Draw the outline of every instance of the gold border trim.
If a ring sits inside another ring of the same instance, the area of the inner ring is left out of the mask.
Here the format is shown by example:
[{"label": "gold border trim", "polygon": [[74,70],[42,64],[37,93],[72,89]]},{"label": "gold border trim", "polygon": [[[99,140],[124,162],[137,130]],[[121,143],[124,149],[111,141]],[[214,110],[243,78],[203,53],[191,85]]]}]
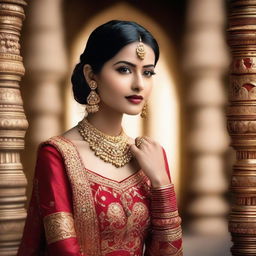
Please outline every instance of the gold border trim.
[{"label": "gold border trim", "polygon": [[58,212],[45,216],[43,219],[45,231],[46,239],[48,244],[54,243],[54,242],[70,238],[72,237],[76,237],[76,232],[75,232],[73,215],[71,213],[67,212]]},{"label": "gold border trim", "polygon": [[74,222],[78,240],[80,247],[81,252],[88,254],[92,256],[97,256],[101,254],[100,242],[99,225],[95,207],[91,207],[95,205],[94,204],[92,193],[87,175],[87,172],[84,171],[84,167],[82,163],[78,152],[74,144],[69,140],[61,136],[55,136],[44,142],[42,144],[46,145],[48,144],[54,146],[61,154],[64,160],[65,165],[68,176],[71,184],[73,196]]}]

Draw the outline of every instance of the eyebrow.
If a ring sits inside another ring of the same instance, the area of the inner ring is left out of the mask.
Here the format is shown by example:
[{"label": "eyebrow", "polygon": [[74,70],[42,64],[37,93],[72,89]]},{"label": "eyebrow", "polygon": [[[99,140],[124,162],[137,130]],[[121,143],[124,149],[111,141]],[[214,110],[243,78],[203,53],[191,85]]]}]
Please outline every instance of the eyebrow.
[{"label": "eyebrow", "polygon": [[[114,64],[112,65],[114,66],[118,64],[123,63],[133,67],[136,67],[136,65],[130,62],[126,61],[119,61]],[[147,65],[144,65],[143,68],[155,67],[155,65],[151,64]]]}]

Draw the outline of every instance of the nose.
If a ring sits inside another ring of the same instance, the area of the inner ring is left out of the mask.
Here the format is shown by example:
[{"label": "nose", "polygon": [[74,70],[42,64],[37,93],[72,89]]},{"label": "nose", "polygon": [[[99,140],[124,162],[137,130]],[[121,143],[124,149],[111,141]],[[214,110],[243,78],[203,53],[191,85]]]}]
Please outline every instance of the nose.
[{"label": "nose", "polygon": [[132,90],[137,91],[142,91],[144,88],[144,83],[143,78],[141,74],[137,74],[134,78],[132,85]]}]

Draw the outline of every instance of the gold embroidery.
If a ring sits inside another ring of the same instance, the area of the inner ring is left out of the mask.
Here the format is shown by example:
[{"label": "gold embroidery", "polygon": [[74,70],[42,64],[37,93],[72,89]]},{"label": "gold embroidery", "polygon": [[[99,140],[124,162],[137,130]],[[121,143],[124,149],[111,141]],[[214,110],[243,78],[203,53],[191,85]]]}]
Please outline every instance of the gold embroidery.
[{"label": "gold embroidery", "polygon": [[153,235],[155,240],[161,241],[170,242],[180,239],[182,237],[182,233],[181,226],[177,226],[179,227],[163,230],[159,230],[153,229],[152,232]]},{"label": "gold embroidery", "polygon": [[[104,200],[99,196],[101,191],[105,191],[111,194],[116,198],[120,195],[120,200],[124,208],[126,216],[130,216],[131,214],[130,208],[133,203],[133,197],[137,196],[139,198],[143,200],[147,197],[149,197],[150,191],[149,193],[148,177],[144,174],[142,170],[139,171],[125,180],[121,182],[110,180],[88,170],[87,174],[90,182],[93,185],[99,185],[95,193],[94,198],[95,202],[103,207],[106,207]],[[145,190],[145,195],[141,195],[138,190]]]},{"label": "gold embroidery", "polygon": [[[124,188],[122,186],[118,187],[110,188],[100,184],[102,177],[101,177],[96,174],[97,175],[93,176],[93,180],[88,179],[90,182],[94,187],[95,183],[98,185],[97,189],[92,189],[95,191],[94,198],[96,204],[98,204],[103,207],[106,207],[106,197],[101,195],[101,192],[106,192],[110,194],[115,198],[118,198],[118,194],[119,195],[122,206],[123,205],[126,215],[129,216],[131,215],[131,212],[129,208],[132,206],[133,202],[133,197],[137,197],[143,200],[149,195],[149,191],[147,187],[147,177],[145,180],[145,176],[138,180],[141,182],[139,184],[137,180],[134,180],[134,184],[133,184],[129,182],[129,186],[125,185]],[[143,195],[139,192],[144,191]],[[97,179],[100,178],[100,180]]]},{"label": "gold embroidery", "polygon": [[183,256],[183,251],[182,247],[178,248],[174,246],[171,242],[167,242],[164,247],[157,241],[154,239],[152,240],[151,240],[149,244],[146,245],[146,251],[145,255],[151,256],[160,255],[178,256]]},{"label": "gold embroidery", "polygon": [[167,226],[170,227],[170,226],[173,227],[177,226],[181,224],[181,219],[178,215],[177,217],[166,219],[152,219],[152,224],[156,226],[161,227],[161,226],[166,228]]},{"label": "gold embroidery", "polygon": [[130,255],[136,255],[134,251],[138,250],[143,243],[143,240],[148,229],[150,224],[149,218],[149,214],[147,206],[141,202],[135,202],[132,208],[131,215],[126,218],[123,207],[118,203],[111,203],[108,207],[107,213],[101,212],[100,218],[102,225],[107,222],[108,226],[102,231],[102,255],[105,255],[116,250],[121,250],[129,252]]},{"label": "gold embroidery", "polygon": [[73,199],[74,219],[75,229],[77,233],[77,237],[81,252],[92,256],[96,256],[101,255],[99,229],[98,220],[95,209],[93,200],[92,193],[90,186],[82,161],[76,148],[72,142],[61,136],[56,136],[41,144],[49,144],[54,146],[61,154],[64,160],[66,169],[71,185],[72,189]]},{"label": "gold embroidery", "polygon": [[62,240],[73,237],[76,237],[75,229],[74,228],[73,217],[71,213],[65,212],[58,212],[45,216],[43,220],[44,221],[44,225],[47,242],[49,244],[50,244],[57,241]]},{"label": "gold embroidery", "polygon": [[112,226],[114,227],[113,231],[115,231],[115,228],[122,227],[126,224],[127,221],[126,218],[124,211],[122,207],[119,203],[111,203],[108,207],[107,213],[107,217],[111,227]]},{"label": "gold embroidery", "polygon": [[138,184],[142,182],[146,182],[148,178],[143,172],[142,170],[141,170],[137,172],[133,175],[129,177],[125,180],[121,182],[116,181],[108,179],[104,177],[97,175],[97,174],[90,171],[86,170],[87,176],[88,177],[90,181],[95,182],[98,184],[100,184],[111,187],[112,188],[119,191],[121,190],[122,191],[126,190],[132,186],[136,186]]},{"label": "gold embroidery", "polygon": [[[84,171],[85,169],[76,148],[72,142],[60,136],[47,140],[44,144],[50,144],[56,147],[63,157],[65,164],[67,173],[71,184],[73,195],[74,221],[75,228],[77,232],[78,241],[81,248],[81,252],[93,256],[104,255],[103,253],[111,252],[115,250],[126,248],[128,252],[134,251],[137,247],[137,250],[141,245],[145,236],[145,232],[149,225],[148,209],[144,203],[140,202],[135,203],[132,208],[132,213],[130,217],[123,216],[123,221],[127,221],[126,225],[120,229],[114,228],[114,235],[109,228],[104,230],[101,235],[104,235],[105,239],[100,242],[99,227],[105,225],[106,217],[113,225],[120,224],[112,214],[112,219],[103,212],[99,215],[100,225],[99,225],[94,204],[94,200],[89,180],[90,176],[89,172]],[[98,177],[98,183],[114,188],[112,194],[122,193],[122,195],[126,193],[132,193],[133,197],[137,192],[137,188],[131,187],[139,184],[147,189],[150,187],[150,182],[146,175],[140,171],[130,178],[120,183],[102,178]],[[155,242],[162,241],[170,243],[181,238],[181,227],[168,230],[152,230]],[[154,213],[153,217],[166,218],[177,216],[176,212],[166,214],[160,213]],[[123,201],[127,200],[127,208],[131,205],[129,200],[129,196],[123,196]],[[182,256],[182,249],[174,254],[177,256]],[[122,205],[120,209],[115,211],[121,211]],[[141,181],[146,181],[141,183]]]}]

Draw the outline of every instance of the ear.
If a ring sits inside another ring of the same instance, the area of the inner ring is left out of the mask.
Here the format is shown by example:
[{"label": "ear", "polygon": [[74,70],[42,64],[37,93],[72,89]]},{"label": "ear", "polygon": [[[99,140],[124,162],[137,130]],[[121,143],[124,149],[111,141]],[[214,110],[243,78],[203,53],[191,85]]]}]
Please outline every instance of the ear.
[{"label": "ear", "polygon": [[85,64],[83,68],[83,71],[85,79],[88,84],[93,80],[95,80],[95,74],[94,74],[92,69],[90,65],[89,64]]}]

